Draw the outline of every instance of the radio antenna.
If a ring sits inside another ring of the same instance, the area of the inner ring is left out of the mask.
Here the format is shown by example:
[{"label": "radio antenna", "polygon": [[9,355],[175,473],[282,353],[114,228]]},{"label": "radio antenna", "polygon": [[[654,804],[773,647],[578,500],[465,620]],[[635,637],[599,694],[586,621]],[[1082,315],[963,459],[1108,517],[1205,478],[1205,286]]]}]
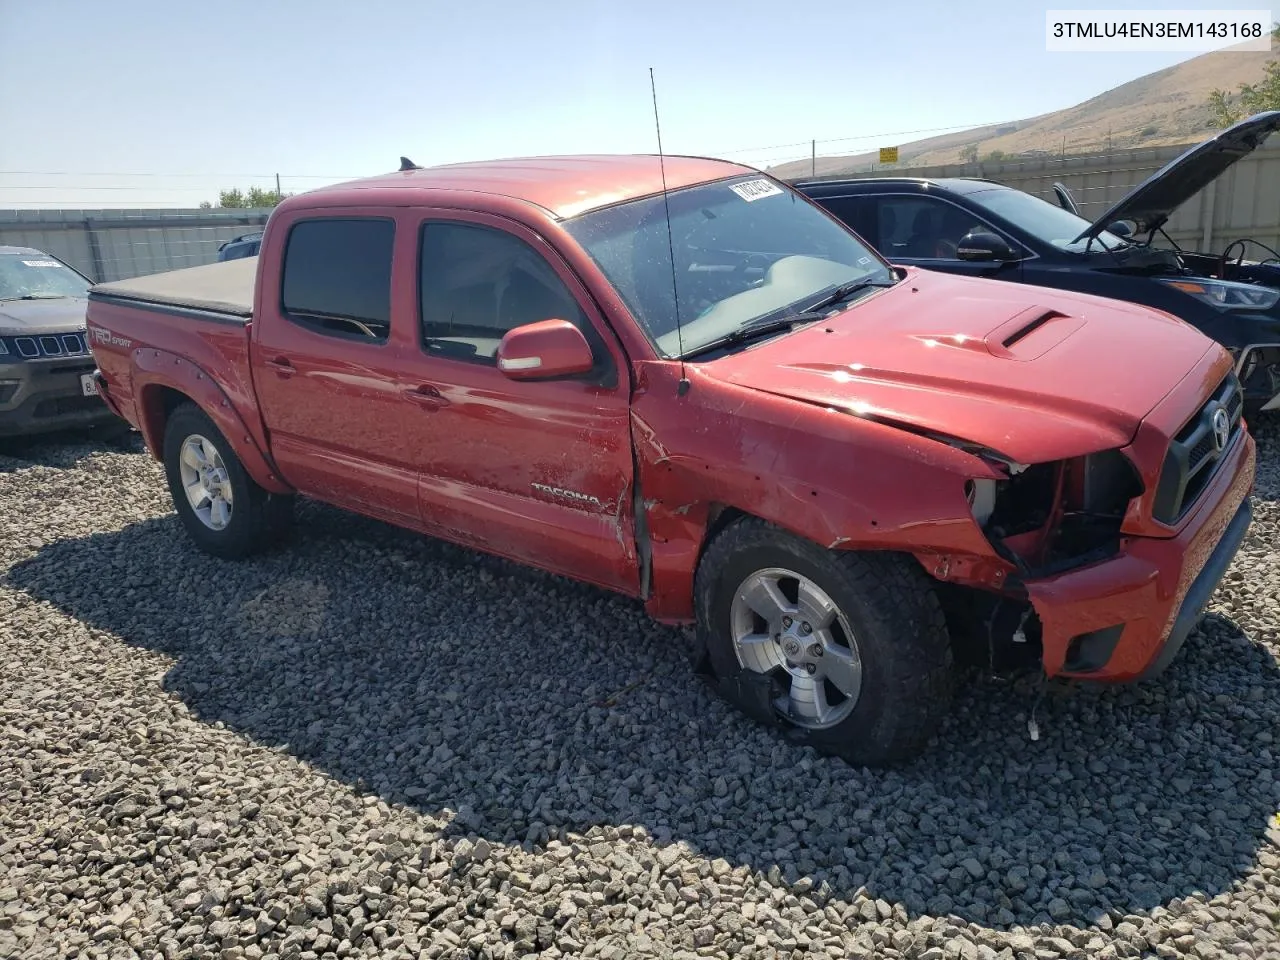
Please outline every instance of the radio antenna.
[{"label": "radio antenna", "polygon": [[657,133],[658,153],[668,240],[669,253],[671,261],[673,293],[678,350],[680,355],[680,379],[677,392],[679,396],[684,396],[691,384],[686,376],[678,296],[677,272],[674,257],[674,250],[665,172],[664,156],[662,147],[657,99],[653,67],[649,68],[655,119],[655,128]]}]

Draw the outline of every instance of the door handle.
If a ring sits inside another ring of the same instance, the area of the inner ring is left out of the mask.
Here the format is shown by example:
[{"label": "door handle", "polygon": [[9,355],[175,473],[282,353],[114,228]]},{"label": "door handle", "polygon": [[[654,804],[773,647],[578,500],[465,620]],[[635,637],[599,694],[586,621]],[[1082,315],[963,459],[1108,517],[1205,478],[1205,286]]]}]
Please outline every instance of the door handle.
[{"label": "door handle", "polygon": [[290,376],[297,372],[295,367],[291,364],[287,357],[280,356],[270,360],[265,361],[265,365],[271,368],[283,376]]},{"label": "door handle", "polygon": [[429,410],[435,410],[448,405],[449,401],[441,394],[437,388],[429,384],[423,384],[418,386],[404,389],[404,395],[411,401]]}]

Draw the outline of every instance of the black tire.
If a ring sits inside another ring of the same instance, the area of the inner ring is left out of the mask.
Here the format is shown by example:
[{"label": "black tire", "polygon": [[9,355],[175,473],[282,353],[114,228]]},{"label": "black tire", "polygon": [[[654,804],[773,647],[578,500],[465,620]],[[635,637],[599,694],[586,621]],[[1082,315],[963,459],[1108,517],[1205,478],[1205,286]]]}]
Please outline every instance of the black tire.
[{"label": "black tire", "polygon": [[[175,509],[187,533],[200,549],[221,559],[236,560],[246,558],[269,548],[282,538],[292,522],[294,496],[271,493],[263,489],[248,475],[225,436],[205,413],[193,403],[184,403],[173,411],[166,424],[163,447],[163,458],[166,476]],[[215,446],[222,459],[231,488],[232,515],[224,528],[213,529],[200,519],[189,502],[182,483],[179,462],[183,443],[194,434],[204,437]]]},{"label": "black tire", "polygon": [[[699,645],[704,647],[711,674],[720,693],[756,719],[785,727],[792,738],[857,766],[885,766],[908,760],[921,753],[951,704],[954,678],[952,649],[944,612],[929,577],[909,555],[828,550],[763,521],[749,517],[731,524],[716,536],[705,551],[695,577]],[[772,705],[773,696],[787,687],[767,684],[764,679],[779,676],[789,684],[785,669],[769,675],[745,669],[739,661],[731,633],[730,612],[735,592],[754,572],[772,567],[788,569],[812,581],[832,600],[853,631],[862,665],[862,684],[850,714],[835,725],[816,730],[796,723]]]}]

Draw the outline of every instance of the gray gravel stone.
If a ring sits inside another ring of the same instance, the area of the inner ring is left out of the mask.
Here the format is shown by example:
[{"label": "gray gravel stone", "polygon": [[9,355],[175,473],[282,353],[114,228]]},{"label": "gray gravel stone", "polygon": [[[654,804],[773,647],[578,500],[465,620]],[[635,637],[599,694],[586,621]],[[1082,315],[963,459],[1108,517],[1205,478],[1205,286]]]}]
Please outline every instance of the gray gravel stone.
[{"label": "gray gravel stone", "polygon": [[287,548],[242,564],[219,563],[193,550],[172,514],[160,469],[139,448],[113,449],[74,437],[4,447],[0,460],[0,870],[0,956],[207,958],[629,956],[657,957],[888,956],[941,958],[1228,957],[1280,960],[1280,667],[1280,433],[1272,423],[1260,429],[1255,527],[1202,622],[1167,675],[1146,686],[1095,690],[1052,685],[1038,710],[1039,741],[1025,735],[1035,688],[1026,678],[967,677],[955,711],[926,757],[899,770],[870,772],[827,760],[745,720],[689,677],[680,633],[651,623],[637,604],[315,504],[300,504],[298,530]]}]

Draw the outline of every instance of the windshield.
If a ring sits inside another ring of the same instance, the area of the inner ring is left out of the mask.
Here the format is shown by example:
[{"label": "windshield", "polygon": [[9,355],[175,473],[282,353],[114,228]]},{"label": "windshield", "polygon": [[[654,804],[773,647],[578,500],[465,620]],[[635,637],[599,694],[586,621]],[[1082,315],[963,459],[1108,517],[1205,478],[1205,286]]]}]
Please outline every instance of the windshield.
[{"label": "windshield", "polygon": [[[1043,199],[1016,189],[991,189],[968,194],[969,198],[976,204],[1004,218],[1041,241],[1070,252],[1085,252],[1089,244],[1088,238],[1073,243],[1076,237],[1091,226],[1089,221]],[[1104,230],[1093,243],[1092,248],[1118,249],[1128,245],[1129,241]]]},{"label": "windshield", "polygon": [[[567,231],[584,247],[616,289],[662,355],[670,359],[691,352],[764,317],[799,310],[839,285],[862,280],[890,284],[895,278],[889,267],[845,228],[803,198],[760,176],[745,176],[668,192],[670,212],[670,244],[662,194],[583,214],[565,224]],[[674,288],[678,297],[680,328],[677,333]],[[675,252],[674,284],[670,247]]]},{"label": "windshield", "polygon": [[84,297],[92,283],[62,263],[44,255],[33,253],[29,254],[0,254],[0,300],[8,300],[28,298],[41,298]]}]

